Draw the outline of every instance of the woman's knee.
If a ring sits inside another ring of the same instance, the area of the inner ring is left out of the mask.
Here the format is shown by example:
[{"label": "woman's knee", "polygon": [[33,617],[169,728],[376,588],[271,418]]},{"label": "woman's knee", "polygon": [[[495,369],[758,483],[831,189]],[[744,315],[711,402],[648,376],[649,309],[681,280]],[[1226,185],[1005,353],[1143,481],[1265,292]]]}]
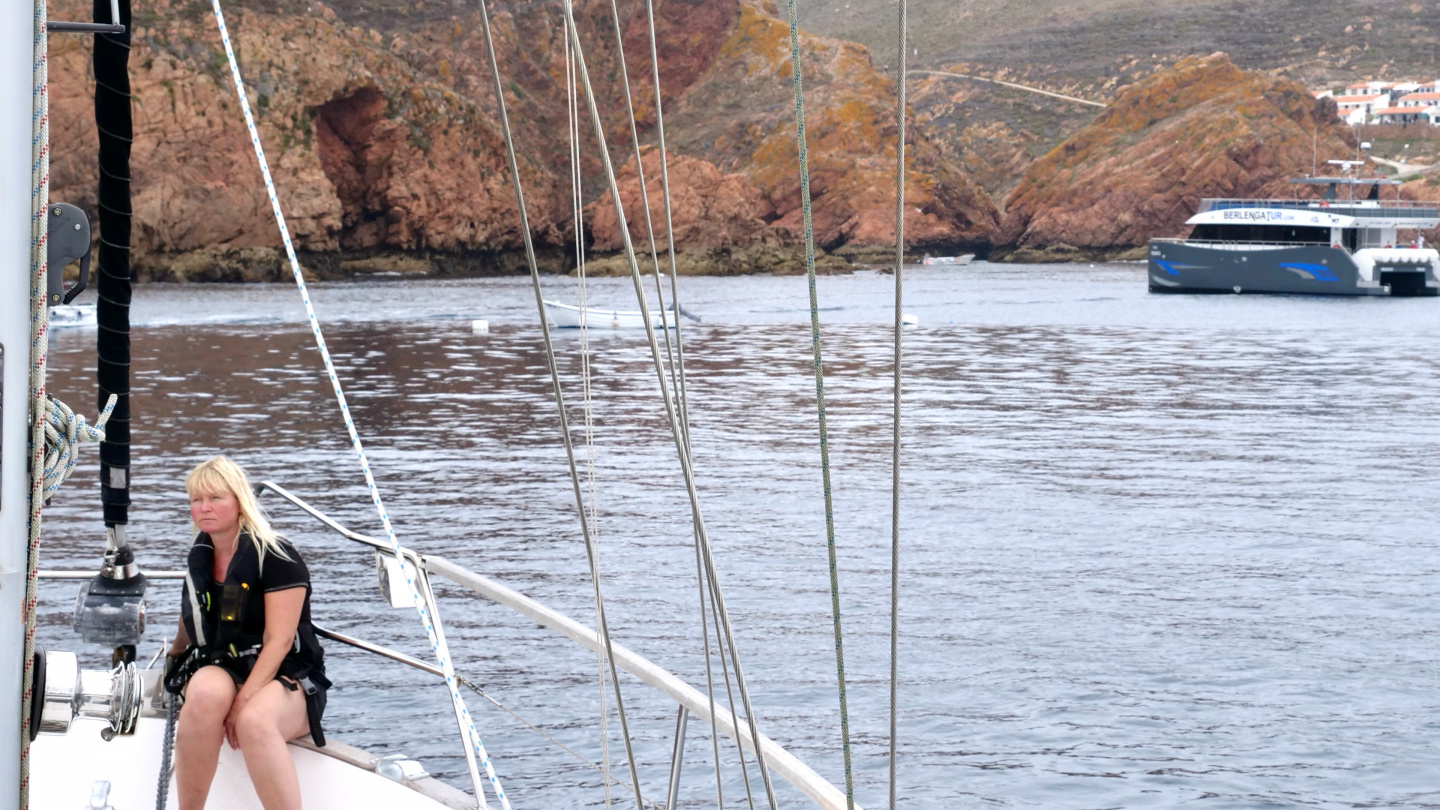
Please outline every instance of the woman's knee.
[{"label": "woman's knee", "polygon": [[254,740],[280,736],[279,725],[274,706],[265,701],[253,700],[241,709],[235,720],[234,728],[243,748],[246,740]]},{"label": "woman's knee", "polygon": [[185,698],[181,713],[181,718],[188,717],[208,722],[222,722],[227,715],[236,694],[236,688],[229,673],[217,667],[204,667],[192,676],[184,692]]}]

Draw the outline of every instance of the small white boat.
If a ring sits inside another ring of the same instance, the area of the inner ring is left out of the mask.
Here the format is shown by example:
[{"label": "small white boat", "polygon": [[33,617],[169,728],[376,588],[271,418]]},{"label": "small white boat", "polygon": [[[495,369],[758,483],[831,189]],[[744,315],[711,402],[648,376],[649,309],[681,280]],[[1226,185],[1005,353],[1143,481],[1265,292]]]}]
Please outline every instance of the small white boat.
[{"label": "small white boat", "polygon": [[96,306],[91,304],[83,305],[58,305],[50,308],[49,319],[49,327],[54,328],[96,327]]},{"label": "small white boat", "polygon": [[[645,322],[642,313],[638,311],[626,311],[604,310],[591,307],[583,308],[547,300],[544,302],[550,326],[556,328],[580,328],[583,324],[589,328],[628,329],[645,329]],[[657,329],[674,328],[675,318],[674,312],[668,310],[663,313],[659,311],[650,312],[650,323]]]},{"label": "small white boat", "polygon": [[928,256],[924,257],[922,263],[927,266],[938,265],[969,265],[975,257],[974,254],[964,254],[960,256],[932,257]]}]

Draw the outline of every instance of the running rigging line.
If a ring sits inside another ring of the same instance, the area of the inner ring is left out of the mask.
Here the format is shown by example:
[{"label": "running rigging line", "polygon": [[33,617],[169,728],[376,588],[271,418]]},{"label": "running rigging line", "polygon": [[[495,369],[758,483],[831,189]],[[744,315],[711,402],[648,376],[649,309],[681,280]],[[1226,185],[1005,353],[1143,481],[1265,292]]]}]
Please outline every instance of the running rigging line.
[{"label": "running rigging line", "polygon": [[902,361],[904,225],[905,173],[907,106],[907,0],[899,0],[899,74],[897,107],[896,230],[893,385],[891,590],[889,713],[889,809],[895,810],[897,785],[898,647],[899,598],[901,406]]},{"label": "running rigging line", "polygon": [[311,327],[360,466],[389,543],[410,588],[413,603],[425,627],[435,655],[444,675],[462,732],[470,743],[465,750],[478,802],[482,809],[488,807],[475,766],[476,757],[483,765],[489,782],[503,810],[510,810],[510,805],[458,688],[452,662],[443,636],[435,625],[420,593],[423,574],[409,570],[374,478],[357,429],[350,414],[345,396],[308,293],[300,264],[293,245],[258,133],[219,0],[212,0],[212,7],[239,101],[294,279],[301,295]]},{"label": "running rigging line", "polygon": [[[651,259],[656,281],[657,299],[666,325],[672,325],[676,333],[673,349],[668,328],[663,331],[672,391],[676,391],[680,430],[687,453],[694,454],[689,431],[689,418],[684,369],[671,207],[663,115],[653,8],[653,0],[647,0],[646,8],[661,164],[661,174],[673,311],[667,314],[643,163],[617,3],[611,0],[611,14],[622,78],[626,107]],[[712,690],[712,739],[715,747],[718,806],[723,807],[723,796],[719,783],[718,733],[713,712],[713,681],[710,676],[708,634],[706,623],[705,589],[715,587],[703,574],[701,549],[696,541],[697,573],[701,578],[701,625],[707,663],[707,689]],[[717,627],[717,642],[731,716],[738,716],[725,658],[726,650]],[[748,803],[753,810],[754,800],[743,748],[737,736],[735,742]]]},{"label": "running rigging line", "polygon": [[819,438],[833,619],[847,808],[854,809],[854,797],[839,593],[831,478],[829,456],[815,263],[812,211],[804,114],[802,76],[800,60],[799,29],[795,0],[787,0],[791,50],[792,80],[797,126],[798,159],[800,175],[805,257],[809,293],[813,360],[816,390]]},{"label": "running rigging line", "polygon": [[[47,270],[47,213],[49,205],[49,129],[47,0],[36,0],[34,11],[32,153],[31,343],[29,356],[31,397],[30,470],[26,591],[22,608],[24,629],[21,715],[27,727],[34,694],[32,665],[36,622],[37,582],[44,479],[45,421],[42,417],[46,394],[46,370],[48,341]],[[28,809],[30,744],[28,728],[21,728],[19,807]]]},{"label": "running rigging line", "polygon": [[[700,504],[688,447],[677,416],[675,403],[667,381],[654,326],[650,319],[649,306],[642,285],[637,261],[607,144],[604,128],[580,43],[570,0],[562,1],[567,30],[577,62],[581,87],[584,91],[606,179],[614,206],[625,253],[638,301],[667,418],[675,444],[691,508],[693,526],[704,557],[706,572],[710,578],[717,612],[736,671],[736,678],[752,735],[759,740],[758,728],[719,581]],[[764,763],[764,752],[757,745],[756,756],[772,810],[777,806],[770,774]]]},{"label": "running rigging line", "polygon": [[[513,139],[504,97],[504,91],[486,6],[482,0],[479,4],[488,60],[490,65],[521,228],[542,334],[575,500],[590,567],[598,615],[597,629],[601,636],[609,666],[637,809],[642,810],[644,803],[616,665],[604,607],[597,553],[591,532],[553,347],[548,327],[538,269]],[[571,40],[581,79],[589,86],[577,37]]]},{"label": "running rigging line", "polygon": [[[588,286],[583,240],[583,187],[579,145],[578,98],[575,87],[574,62],[568,37],[564,41],[564,52],[566,79],[567,131],[569,146],[572,214],[574,221],[578,284],[582,394],[583,430],[586,452],[586,491],[590,524],[598,550],[598,494],[596,472],[588,313]],[[599,699],[599,730],[601,739],[604,806],[608,810],[612,807],[611,782],[611,768],[608,723],[608,700],[606,696],[606,659],[602,650],[597,650],[597,676]],[[596,622],[598,627],[600,616],[597,604]]]}]

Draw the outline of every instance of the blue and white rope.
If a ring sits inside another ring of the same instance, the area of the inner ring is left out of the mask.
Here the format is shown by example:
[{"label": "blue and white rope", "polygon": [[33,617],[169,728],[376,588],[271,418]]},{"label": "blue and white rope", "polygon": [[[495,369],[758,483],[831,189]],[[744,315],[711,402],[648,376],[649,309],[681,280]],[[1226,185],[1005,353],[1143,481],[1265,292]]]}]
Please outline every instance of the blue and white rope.
[{"label": "blue and white rope", "polygon": [[[399,554],[400,546],[376,484],[360,438],[350,413],[335,367],[324,340],[286,223],[258,133],[219,0],[212,0],[213,11],[227,57],[239,101],[293,275],[301,295],[314,336],[331,383],[355,453],[392,550],[399,561],[417,611],[425,626],[435,656],[441,668],[456,711],[468,733],[475,755],[483,764],[487,778],[503,810],[510,810],[510,804],[497,777],[479,734],[460,694],[447,646],[438,632],[419,592],[419,586],[403,556]],[[477,801],[482,809],[489,807],[478,783],[475,787]]]},{"label": "blue and white rope", "polygon": [[48,500],[71,474],[78,460],[78,446],[83,443],[98,443],[105,440],[104,426],[108,421],[118,400],[116,394],[111,394],[104,409],[94,425],[88,424],[84,416],[75,414],[66,404],[50,396],[46,400],[45,425],[44,498]]}]

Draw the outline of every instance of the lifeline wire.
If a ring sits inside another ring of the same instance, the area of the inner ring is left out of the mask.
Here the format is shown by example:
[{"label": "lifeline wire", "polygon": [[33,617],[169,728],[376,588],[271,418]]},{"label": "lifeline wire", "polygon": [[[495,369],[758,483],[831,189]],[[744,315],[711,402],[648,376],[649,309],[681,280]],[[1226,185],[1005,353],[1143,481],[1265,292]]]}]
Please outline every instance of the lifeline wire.
[{"label": "lifeline wire", "polygon": [[[485,2],[479,3],[487,56],[491,70],[521,228],[546,354],[572,486],[589,564],[599,618],[597,630],[603,639],[605,654],[609,664],[619,719],[638,810],[643,810],[644,799],[641,793],[637,767],[624,706],[620,682],[602,596],[598,556],[590,529],[552,341],[548,329],[538,268],[524,200],[523,189],[504,97],[504,91]],[[584,76],[584,63],[580,56],[578,39],[571,39],[581,75]]]},{"label": "lifeline wire", "polygon": [[900,531],[900,486],[902,361],[904,228],[906,132],[907,116],[907,0],[899,0],[899,67],[897,114],[896,243],[893,384],[891,594],[889,724],[889,809],[894,810],[896,802],[897,780],[898,658]]},{"label": "lifeline wire", "polygon": [[[399,550],[400,545],[377,487],[359,435],[352,418],[334,364],[323,337],[279,202],[276,190],[261,143],[219,1],[211,0],[214,14],[227,57],[241,108],[295,281],[300,292],[314,336],[331,383],[357,458],[392,551],[399,561],[417,611],[425,626],[434,653],[441,668],[464,733],[468,734],[471,745],[466,748],[467,760],[472,754],[481,760],[490,784],[504,810],[510,810],[510,803],[501,786],[479,734],[459,692],[447,646],[434,625],[421,597],[419,586]],[[478,804],[483,808],[488,806],[472,763],[471,770]]]},{"label": "lifeline wire", "polygon": [[854,798],[842,634],[831,478],[829,456],[815,263],[812,211],[804,114],[798,19],[795,0],[787,0],[792,70],[792,81],[795,103],[806,269],[808,281],[811,321],[813,359],[817,401],[819,444],[820,448],[836,659],[847,806],[853,810]]},{"label": "lifeline wire", "polygon": [[[733,631],[716,573],[687,444],[678,422],[674,402],[665,378],[665,370],[639,273],[638,265],[607,144],[603,122],[599,113],[574,18],[571,0],[561,0],[566,25],[577,60],[580,78],[616,215],[627,261],[629,265],[667,418],[674,441],[692,512],[692,524],[704,552],[706,567],[716,599],[716,608],[726,635],[749,725],[754,739],[759,739],[758,728],[733,635]],[[756,756],[766,789],[771,810],[777,806],[770,774],[764,764],[763,746],[756,746]]]},{"label": "lifeline wire", "polygon": [[47,214],[49,199],[49,130],[47,0],[35,0],[32,85],[32,205],[30,386],[31,390],[30,477],[26,589],[23,605],[24,638],[20,735],[21,739],[19,805],[24,810],[29,802],[29,764],[30,742],[28,723],[33,696],[32,666],[36,620],[37,584],[44,476],[44,411],[46,396],[46,370],[48,339],[48,307],[45,299],[47,287]]}]

